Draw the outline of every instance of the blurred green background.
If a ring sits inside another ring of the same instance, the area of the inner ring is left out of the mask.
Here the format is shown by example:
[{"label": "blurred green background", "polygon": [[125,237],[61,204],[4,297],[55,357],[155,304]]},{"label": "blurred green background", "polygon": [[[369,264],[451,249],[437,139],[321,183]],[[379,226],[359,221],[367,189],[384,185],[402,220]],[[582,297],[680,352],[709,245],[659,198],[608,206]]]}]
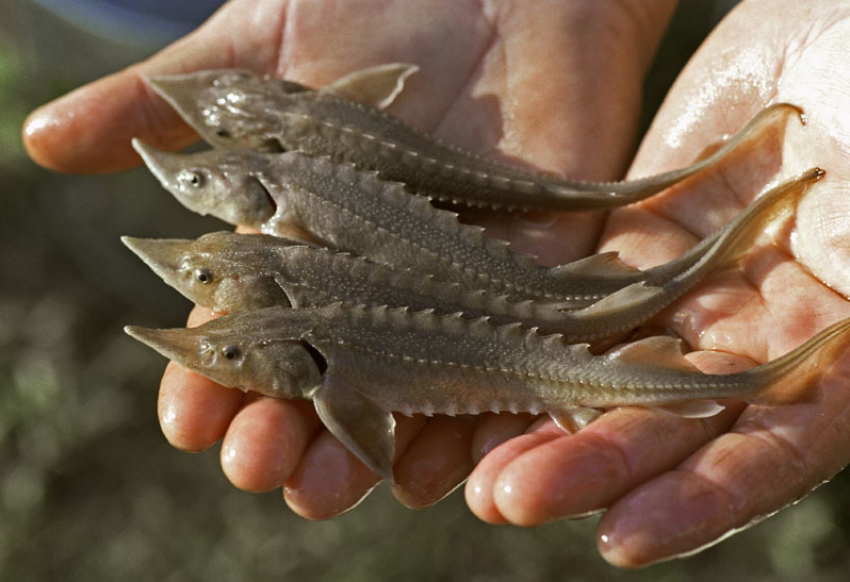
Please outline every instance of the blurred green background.
[{"label": "blurred green background", "polygon": [[[487,526],[470,515],[458,491],[433,509],[412,512],[397,504],[386,487],[379,487],[357,510],[329,522],[311,523],[290,514],[278,492],[254,496],[234,489],[220,472],[217,448],[194,456],[172,450],[160,433],[156,417],[156,392],[164,360],[126,337],[120,329],[127,323],[161,326],[181,325],[190,305],[164,285],[119,243],[118,236],[193,236],[221,226],[182,211],[142,169],[101,178],[58,175],[37,168],[22,151],[19,134],[24,117],[33,107],[146,56],[156,49],[135,37],[131,47],[84,31],[23,0],[0,0],[0,434],[0,580],[259,580],[471,580],[733,580],[845,580],[850,567],[850,477],[846,471],[800,504],[697,556],[635,572],[618,571],[604,563],[595,551],[595,518],[557,523],[534,529]],[[647,120],[677,72],[723,11],[723,3],[683,2],[647,87]]]}]

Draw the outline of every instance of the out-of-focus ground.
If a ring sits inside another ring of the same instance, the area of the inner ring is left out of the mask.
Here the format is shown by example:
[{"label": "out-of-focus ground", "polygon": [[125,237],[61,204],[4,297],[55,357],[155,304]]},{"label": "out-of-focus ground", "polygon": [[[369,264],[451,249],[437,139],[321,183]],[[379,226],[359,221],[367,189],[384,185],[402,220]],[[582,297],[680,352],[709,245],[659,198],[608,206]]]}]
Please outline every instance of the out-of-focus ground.
[{"label": "out-of-focus ground", "polygon": [[[78,30],[23,0],[0,0],[0,580],[205,580],[450,580],[489,581],[544,580],[771,580],[845,580],[850,567],[850,477],[846,471],[798,505],[697,556],[636,572],[615,571],[595,553],[595,518],[561,522],[534,529],[486,526],[471,515],[458,491],[435,507],[421,512],[403,509],[382,486],[352,513],[324,523],[310,523],[291,514],[277,492],[255,496],[232,488],[219,469],[217,448],[195,456],[173,450],[161,435],[156,418],[156,392],[164,360],[121,333],[126,323],[166,327],[181,324],[190,305],[162,283],[119,243],[119,235],[190,237],[222,226],[184,212],[142,169],[101,178],[58,175],[37,168],[23,153],[18,134],[24,117],[33,107],[147,55],[153,48],[130,48]],[[678,70],[712,25],[711,2],[683,2],[648,88],[648,110],[655,108]]]}]

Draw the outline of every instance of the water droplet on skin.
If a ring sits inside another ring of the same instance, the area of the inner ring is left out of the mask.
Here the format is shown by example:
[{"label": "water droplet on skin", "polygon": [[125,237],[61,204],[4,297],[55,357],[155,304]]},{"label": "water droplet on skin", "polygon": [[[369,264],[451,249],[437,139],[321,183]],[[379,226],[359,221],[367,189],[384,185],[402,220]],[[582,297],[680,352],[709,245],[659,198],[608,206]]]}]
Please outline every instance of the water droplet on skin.
[{"label": "water droplet on skin", "polygon": [[54,115],[48,115],[42,114],[34,116],[27,124],[24,130],[25,135],[29,137],[62,124],[65,119],[73,119],[75,115],[73,112],[68,112],[62,119]]},{"label": "water droplet on skin", "polygon": [[238,455],[235,447],[227,445],[223,448],[222,455],[222,461],[226,461],[230,462],[236,459]]},{"label": "water droplet on skin", "polygon": [[176,423],[178,419],[178,415],[176,410],[174,406],[167,406],[161,418],[161,422],[163,426],[168,425],[172,425]]}]

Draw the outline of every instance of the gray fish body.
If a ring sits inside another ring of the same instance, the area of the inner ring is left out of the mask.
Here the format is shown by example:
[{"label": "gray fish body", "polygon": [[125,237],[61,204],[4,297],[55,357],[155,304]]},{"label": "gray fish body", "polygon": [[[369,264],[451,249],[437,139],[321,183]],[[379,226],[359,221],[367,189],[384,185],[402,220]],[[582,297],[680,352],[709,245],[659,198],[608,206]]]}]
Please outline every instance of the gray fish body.
[{"label": "gray fish body", "polygon": [[[268,151],[299,151],[312,156],[328,156],[336,163],[350,163],[360,169],[377,171],[382,179],[404,183],[412,191],[451,203],[492,208],[523,209],[548,209],[578,211],[606,209],[628,204],[655,194],[719,161],[764,128],[783,122],[799,109],[787,104],[774,105],[758,115],[733,139],[714,154],[692,166],[633,181],[599,183],[568,180],[499,163],[443,143],[372,106],[356,102],[346,97],[349,83],[343,82],[321,90],[314,90],[292,82],[263,78],[244,70],[222,70],[151,79],[150,83],[210,144],[222,148],[249,148]],[[386,83],[385,74],[377,75],[368,68],[348,76]],[[390,76],[409,74],[410,68],[384,67]]]},{"label": "gray fish body", "polygon": [[[461,224],[453,213],[432,207],[425,198],[410,196],[400,184],[381,181],[374,173],[359,171],[348,165],[335,164],[326,158],[313,158],[294,152],[279,154],[217,150],[188,155],[173,154],[156,150],[137,141],[133,143],[164,187],[189,208],[239,224],[251,226],[269,234],[285,234],[294,229],[305,231],[311,238],[331,248],[353,253],[386,265],[408,268],[432,275],[435,279],[521,300],[536,299],[564,302],[575,308],[584,307],[630,284],[641,282],[656,286],[692,267],[712,246],[715,234],[672,262],[642,272],[618,261],[615,253],[601,254],[553,269],[536,264],[532,256],[511,252],[506,242],[485,238],[480,227]],[[266,198],[255,194],[262,187],[267,193]]]},{"label": "gray fish body", "polygon": [[272,397],[313,399],[324,425],[366,463],[384,477],[390,478],[394,446],[392,411],[407,414],[477,414],[485,411],[546,412],[558,420],[585,409],[633,405],[664,407],[687,416],[703,416],[718,412],[719,406],[705,406],[705,400],[733,398],[762,403],[784,402],[799,396],[785,393],[784,382],[816,375],[820,363],[833,361],[843,349],[850,333],[850,320],[834,325],[779,359],[744,372],[721,376],[700,373],[682,355],[680,341],[669,337],[653,337],[635,342],[606,355],[591,355],[587,345],[571,344],[558,335],[545,336],[516,324],[495,326],[485,319],[472,320],[423,312],[335,304],[317,309],[272,308],[219,318],[198,328],[166,330],[127,328],[127,332],[175,361],[226,386],[255,391]]},{"label": "gray fish body", "polygon": [[355,256],[268,235],[242,235],[224,232],[205,235],[196,240],[146,240],[125,238],[124,242],[167,282],[197,304],[229,313],[274,306],[318,307],[339,301],[374,306],[409,307],[413,312],[431,309],[440,314],[461,312],[468,317],[490,316],[495,323],[519,321],[544,333],[558,333],[570,341],[590,342],[609,338],[638,326],[682,295],[713,269],[749,249],[753,240],[773,221],[790,214],[806,184],[820,177],[820,170],[813,169],[766,192],[723,230],[709,250],[691,267],[658,287],[635,283],[587,308],[567,311],[562,303],[535,300],[515,301],[480,290],[470,290],[458,284],[447,284],[409,269],[392,268]]}]

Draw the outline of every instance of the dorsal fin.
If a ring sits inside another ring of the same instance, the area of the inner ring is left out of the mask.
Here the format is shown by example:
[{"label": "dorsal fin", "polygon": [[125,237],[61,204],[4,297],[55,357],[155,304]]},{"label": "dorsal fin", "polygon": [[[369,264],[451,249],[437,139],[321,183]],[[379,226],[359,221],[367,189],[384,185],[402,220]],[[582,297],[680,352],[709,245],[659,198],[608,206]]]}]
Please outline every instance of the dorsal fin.
[{"label": "dorsal fin", "polygon": [[613,352],[607,356],[610,360],[641,367],[659,367],[667,369],[673,369],[688,372],[698,372],[698,369],[685,358],[682,349],[683,344],[682,340],[668,336],[653,336],[629,344]]},{"label": "dorsal fin", "polygon": [[571,277],[578,276],[598,278],[620,278],[626,275],[639,274],[640,270],[623,263],[616,251],[610,251],[589,256],[567,264],[558,266],[553,268],[553,274],[562,277]]},{"label": "dorsal fin", "polygon": [[626,286],[585,308],[571,312],[576,317],[583,317],[596,316],[605,313],[609,313],[628,308],[638,303],[646,301],[664,291],[661,287],[646,285],[643,281]]},{"label": "dorsal fin", "polygon": [[382,110],[389,106],[403,89],[406,78],[419,70],[417,65],[405,63],[389,63],[363,69],[350,73],[323,87],[319,91],[332,93]]}]

